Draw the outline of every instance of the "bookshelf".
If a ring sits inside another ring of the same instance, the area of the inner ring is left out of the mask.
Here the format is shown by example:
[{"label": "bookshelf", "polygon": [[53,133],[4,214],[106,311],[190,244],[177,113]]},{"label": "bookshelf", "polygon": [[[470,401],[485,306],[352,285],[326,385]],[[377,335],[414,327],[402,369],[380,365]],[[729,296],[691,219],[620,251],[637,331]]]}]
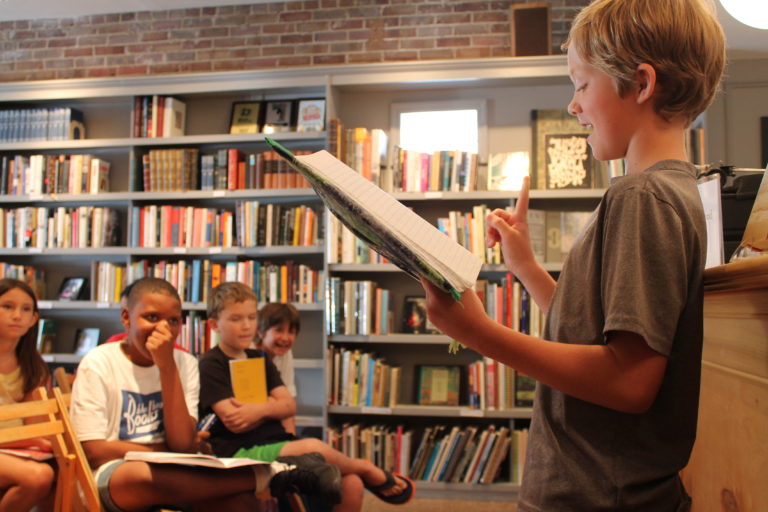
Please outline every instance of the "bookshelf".
[{"label": "bookshelf", "polygon": [[[55,300],[62,278],[73,276],[87,277],[92,285],[96,264],[103,262],[126,266],[146,260],[152,263],[204,260],[220,264],[253,260],[282,263],[290,260],[345,280],[371,280],[391,289],[395,329],[388,335],[327,335],[325,328],[327,319],[323,302],[296,304],[302,315],[302,328],[294,350],[299,397],[298,424],[318,430],[350,423],[380,424],[391,427],[405,423],[420,428],[438,423],[506,427],[526,426],[531,414],[530,406],[496,410],[453,406],[414,406],[415,369],[419,364],[468,365],[480,359],[473,351],[463,350],[457,355],[448,354],[449,338],[438,334],[406,334],[398,332],[404,297],[421,294],[420,285],[389,264],[328,263],[323,232],[311,246],[195,247],[140,247],[130,241],[135,224],[134,209],[149,206],[183,206],[233,211],[237,202],[246,200],[283,205],[322,205],[310,189],[191,190],[183,192],[148,192],[141,190],[140,157],[155,149],[192,148],[205,155],[233,147],[246,154],[267,151],[263,134],[228,134],[233,102],[313,98],[326,98],[326,118],[339,117],[347,127],[362,126],[390,129],[390,104],[425,101],[435,98],[485,100],[488,106],[487,129],[488,152],[531,151],[530,108],[563,108],[572,93],[564,56],[368,64],[126,78],[83,79],[9,83],[0,92],[0,109],[69,107],[83,111],[88,139],[0,143],[0,156],[43,154],[93,154],[110,162],[109,191],[96,194],[64,194],[0,195],[0,209],[91,206],[115,209],[122,227],[118,246],[91,248],[0,248],[0,262],[37,266],[46,272],[40,316],[56,320],[60,326],[54,353],[44,356],[51,365],[75,365],[79,358],[71,354],[75,331],[82,327],[100,327],[102,340],[121,330],[117,300],[99,301],[92,290],[87,300],[63,301]],[[393,407],[344,406],[327,404],[331,378],[326,359],[327,349],[335,347],[374,352],[401,366],[400,399]],[[186,135],[161,138],[132,137],[132,112],[135,96],[168,94],[186,102]],[[452,209],[470,211],[475,204],[499,208],[513,204],[516,192],[399,192],[394,195],[431,221]],[[507,460],[501,480],[490,485],[417,481],[420,495],[509,500],[518,490]],[[590,210],[598,203],[603,191],[590,189],[565,191],[533,190],[530,207],[545,210]],[[291,150],[318,150],[329,146],[328,131],[304,133],[286,132],[269,135]],[[505,273],[500,265],[485,265],[480,278],[499,281]],[[204,316],[202,301],[184,301],[185,315]],[[546,263],[547,270],[559,272],[559,263]]]}]

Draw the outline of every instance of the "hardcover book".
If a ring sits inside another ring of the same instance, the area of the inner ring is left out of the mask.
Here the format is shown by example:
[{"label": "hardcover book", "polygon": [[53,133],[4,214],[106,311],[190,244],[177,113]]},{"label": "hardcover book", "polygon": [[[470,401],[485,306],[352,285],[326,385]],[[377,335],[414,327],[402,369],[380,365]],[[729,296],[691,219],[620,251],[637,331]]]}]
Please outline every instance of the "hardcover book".
[{"label": "hardcover book", "polygon": [[265,358],[261,357],[244,359],[234,359],[229,361],[230,365],[230,370],[233,392],[236,399],[241,402],[254,403],[265,403],[267,399],[266,375]]},{"label": "hardcover book", "polygon": [[199,466],[223,469],[266,464],[270,463],[246,458],[218,458],[210,455],[172,452],[159,452],[129,451],[124,455],[124,460],[131,461],[142,461],[152,463],[156,463],[177,464],[191,466]]},{"label": "hardcover book", "polygon": [[404,205],[326,151],[321,151],[308,155],[296,156],[274,140],[266,137],[267,142],[300,173],[305,176],[328,208],[359,238],[365,241],[370,247],[416,279],[422,276],[439,288],[450,293],[458,300],[463,292],[474,285],[482,265],[481,260],[452,240]]}]

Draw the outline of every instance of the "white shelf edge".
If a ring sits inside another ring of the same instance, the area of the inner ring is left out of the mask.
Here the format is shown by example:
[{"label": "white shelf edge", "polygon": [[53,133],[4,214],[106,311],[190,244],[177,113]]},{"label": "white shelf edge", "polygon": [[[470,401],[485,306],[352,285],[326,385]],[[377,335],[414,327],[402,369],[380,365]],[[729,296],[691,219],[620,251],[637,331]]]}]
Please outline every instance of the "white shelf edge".
[{"label": "white shelf edge", "polygon": [[466,407],[403,405],[392,407],[350,406],[331,405],[328,408],[328,414],[370,415],[393,416],[412,416],[435,417],[470,418],[515,419],[530,419],[532,414],[532,408],[517,408],[501,410],[474,409]]},{"label": "white shelf edge", "polygon": [[357,334],[351,335],[328,335],[328,343],[371,343],[394,344],[425,344],[446,345],[451,342],[451,338],[445,335],[439,334],[414,334],[397,333],[389,335],[361,335]]}]

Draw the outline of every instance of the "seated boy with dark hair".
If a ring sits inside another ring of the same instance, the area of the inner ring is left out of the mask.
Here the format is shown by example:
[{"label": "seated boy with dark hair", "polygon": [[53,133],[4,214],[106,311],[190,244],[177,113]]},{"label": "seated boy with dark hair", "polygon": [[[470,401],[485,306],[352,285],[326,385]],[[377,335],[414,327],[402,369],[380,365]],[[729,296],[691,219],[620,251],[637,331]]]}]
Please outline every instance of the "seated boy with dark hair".
[{"label": "seated boy with dark hair", "polygon": [[[211,328],[219,334],[219,344],[201,357],[199,365],[201,382],[200,405],[201,416],[213,411],[221,421],[212,426],[210,442],[216,455],[228,457],[242,457],[268,461],[274,460],[291,463],[298,456],[317,451],[328,463],[338,466],[342,475],[342,501],[335,510],[361,510],[363,486],[387,503],[404,504],[414,496],[415,488],[410,479],[398,474],[392,474],[377,467],[369,460],[349,458],[316,438],[297,439],[286,431],[280,421],[295,414],[296,403],[282,382],[275,366],[263,351],[249,348],[256,334],[257,324],[257,299],[252,289],[238,282],[225,282],[213,289],[209,295],[207,313]],[[265,356],[268,398],[267,403],[242,403],[234,398],[229,367],[230,360]]]},{"label": "seated boy with dark hair", "polygon": [[95,476],[104,508],[108,511],[138,510],[169,503],[205,508],[215,506],[227,511],[254,510],[259,504],[254,492],[263,492],[270,486],[279,494],[295,489],[308,493],[323,491],[324,496],[337,497],[340,485],[340,474],[331,466],[314,463],[299,469],[283,464],[262,465],[226,470],[191,467],[122,460],[127,451],[161,451],[196,452],[202,440],[195,429],[198,399],[199,381],[196,359],[173,346],[181,325],[181,302],[175,289],[163,279],[146,278],[135,282],[121,311],[121,320],[129,335],[121,342],[101,345],[88,353],[80,364],[73,391],[71,410],[73,425],[92,467],[97,468]]}]

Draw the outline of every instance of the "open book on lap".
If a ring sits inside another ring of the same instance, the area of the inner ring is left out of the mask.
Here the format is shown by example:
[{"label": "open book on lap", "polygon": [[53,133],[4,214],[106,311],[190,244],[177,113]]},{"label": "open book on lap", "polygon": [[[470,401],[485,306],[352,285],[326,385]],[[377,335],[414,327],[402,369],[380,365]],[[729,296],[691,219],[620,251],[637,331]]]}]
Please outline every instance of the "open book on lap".
[{"label": "open book on lap", "polygon": [[17,457],[30,459],[38,461],[45,461],[53,458],[53,453],[34,448],[0,448],[0,454],[12,455]]},{"label": "open book on lap", "polygon": [[170,452],[157,452],[129,451],[124,455],[124,460],[129,461],[141,461],[151,463],[160,463],[226,469],[240,467],[267,464],[271,463],[245,458],[218,458],[211,455]]},{"label": "open book on lap", "polygon": [[367,243],[370,247],[416,279],[421,276],[459,300],[462,292],[474,286],[482,264],[479,258],[444,234],[386,192],[382,190],[326,151],[321,151],[308,155],[296,156],[274,140],[266,137],[266,142],[295,169],[307,179],[332,213],[358,237]]}]

